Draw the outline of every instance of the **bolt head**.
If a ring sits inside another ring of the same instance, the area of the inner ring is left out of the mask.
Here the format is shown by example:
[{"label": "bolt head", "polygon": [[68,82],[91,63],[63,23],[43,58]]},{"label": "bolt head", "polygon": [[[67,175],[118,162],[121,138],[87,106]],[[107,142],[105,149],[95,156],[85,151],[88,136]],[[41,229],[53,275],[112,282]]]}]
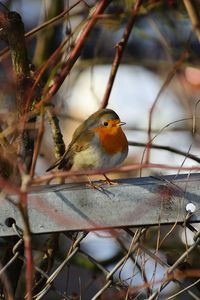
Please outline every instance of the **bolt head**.
[{"label": "bolt head", "polygon": [[192,203],[188,203],[186,206],[186,211],[189,212],[194,213],[196,209],[196,206]]}]

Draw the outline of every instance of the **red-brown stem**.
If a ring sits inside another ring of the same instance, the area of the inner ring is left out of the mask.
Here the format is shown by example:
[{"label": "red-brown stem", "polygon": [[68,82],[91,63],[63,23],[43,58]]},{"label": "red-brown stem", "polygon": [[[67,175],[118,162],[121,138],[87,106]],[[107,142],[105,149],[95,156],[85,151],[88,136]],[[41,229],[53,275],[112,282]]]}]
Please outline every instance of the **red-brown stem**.
[{"label": "red-brown stem", "polygon": [[25,235],[24,233],[24,245],[25,249],[26,263],[26,286],[27,296],[27,300],[32,300],[32,290],[33,272],[33,263],[32,252],[31,243],[31,239],[29,234]]},{"label": "red-brown stem", "polygon": [[[27,300],[31,300],[32,298],[31,294],[32,292],[33,267],[32,251],[31,246],[30,230],[28,217],[27,212],[27,192],[22,191],[19,187],[10,182],[9,182],[0,176],[0,186],[4,191],[6,193],[11,194],[15,194],[17,195],[19,199],[19,203],[16,204],[18,207],[21,214],[24,225],[23,227],[24,229],[24,233],[23,237],[25,250],[26,264],[27,262],[26,269],[26,286]],[[25,189],[27,188],[26,186]]]},{"label": "red-brown stem", "polygon": [[[40,82],[42,76],[47,69],[51,64],[55,64],[61,54],[61,52],[64,47],[73,35],[73,33],[69,35],[68,35],[60,45],[51,55],[40,68],[37,75],[36,74],[34,82],[30,90],[28,98],[28,102],[29,102],[33,95],[35,90]],[[80,1],[77,2],[77,3],[70,7],[67,11],[69,13],[71,9],[75,7]],[[45,23],[47,26],[47,23],[51,21],[52,23],[52,19],[46,22],[41,25],[42,27]],[[28,38],[28,36],[31,32],[30,31],[27,35]],[[66,11],[61,14],[65,13],[66,15]],[[43,92],[44,93],[45,93],[44,89]],[[57,17],[54,18],[58,18],[58,15]],[[60,13],[59,17],[61,15]],[[34,28],[33,32],[35,30]]]},{"label": "red-brown stem", "polygon": [[17,197],[21,197],[21,191],[20,191],[18,186],[17,186],[13,183],[5,179],[0,175],[0,188],[4,190],[3,191],[7,194],[15,194],[19,196]]},{"label": "red-brown stem", "polygon": [[142,0],[137,0],[135,4],[132,9],[131,16],[124,31],[123,35],[120,41],[116,46],[116,51],[111,70],[106,89],[104,96],[102,101],[101,108],[105,108],[108,104],[109,99],[110,95],[114,82],[117,72],[119,66],[125,49],[131,32],[136,20],[136,17],[142,3]]},{"label": "red-brown stem", "polygon": [[66,62],[63,66],[60,72],[54,79],[54,83],[49,89],[47,94],[45,98],[40,101],[36,106],[37,109],[39,109],[43,103],[47,102],[58,90],[65,79],[66,77],[69,73],[77,60],[86,41],[87,37],[98,19],[98,15],[103,13],[102,12],[104,11],[111,1],[112,0],[100,0],[98,3],[94,12],[83,29],[70,55]]},{"label": "red-brown stem", "polygon": [[27,210],[27,193],[25,192],[21,194],[21,196],[19,205],[19,209],[21,213],[24,225],[23,228],[24,231],[23,236],[25,252],[26,262],[26,295],[27,295],[26,299],[28,300],[32,300],[32,291],[33,271],[33,263],[32,252],[31,243],[30,230],[28,217]]},{"label": "red-brown stem", "polygon": [[[155,169],[174,170],[179,171],[181,166],[177,165],[158,164],[152,163],[144,163],[142,164],[138,163],[134,163],[136,164],[132,164],[116,168],[104,169],[97,170],[77,171],[59,171],[45,175],[36,177],[32,179],[31,184],[40,184],[46,182],[48,182],[57,178],[66,178],[74,176],[95,175],[111,173],[117,173],[115,172],[121,173],[139,170],[142,168],[147,169]],[[199,171],[200,167],[196,165],[193,166],[189,167],[181,167],[181,170],[186,171]]]}]

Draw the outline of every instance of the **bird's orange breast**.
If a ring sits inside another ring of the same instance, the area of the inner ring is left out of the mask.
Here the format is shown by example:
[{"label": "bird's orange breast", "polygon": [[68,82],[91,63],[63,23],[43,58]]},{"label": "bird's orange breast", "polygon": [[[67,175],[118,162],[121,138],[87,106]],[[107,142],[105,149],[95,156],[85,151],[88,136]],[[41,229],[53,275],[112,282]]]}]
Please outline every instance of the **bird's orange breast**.
[{"label": "bird's orange breast", "polygon": [[99,137],[100,144],[103,150],[107,153],[111,155],[114,154],[127,151],[128,147],[128,143],[125,135],[120,126],[115,126],[117,127],[109,128],[109,130],[105,127],[95,128],[94,131],[98,133]]}]

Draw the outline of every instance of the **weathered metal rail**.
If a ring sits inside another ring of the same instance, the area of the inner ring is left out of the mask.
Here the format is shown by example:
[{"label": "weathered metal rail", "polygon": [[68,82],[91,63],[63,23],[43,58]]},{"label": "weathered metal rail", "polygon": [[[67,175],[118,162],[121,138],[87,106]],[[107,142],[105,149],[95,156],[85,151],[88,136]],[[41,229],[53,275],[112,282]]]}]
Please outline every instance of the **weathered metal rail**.
[{"label": "weathered metal rail", "polygon": [[[76,184],[54,185],[35,187],[28,193],[28,211],[31,230],[34,233],[42,233],[78,230],[90,230],[103,228],[145,226],[145,225],[168,224],[178,222],[180,223],[185,221],[186,216],[191,208],[192,214],[190,218],[190,222],[200,222],[200,174],[192,174],[194,175],[166,176],[161,178],[154,178],[148,177],[144,178],[126,179],[116,181],[118,185],[111,186],[105,185],[99,190],[86,187],[86,184]],[[23,228],[21,215],[17,207],[9,200],[4,197],[0,203],[0,236],[7,236],[15,234],[8,221],[14,219],[19,228]],[[16,196],[10,198],[15,202],[19,201]]]}]

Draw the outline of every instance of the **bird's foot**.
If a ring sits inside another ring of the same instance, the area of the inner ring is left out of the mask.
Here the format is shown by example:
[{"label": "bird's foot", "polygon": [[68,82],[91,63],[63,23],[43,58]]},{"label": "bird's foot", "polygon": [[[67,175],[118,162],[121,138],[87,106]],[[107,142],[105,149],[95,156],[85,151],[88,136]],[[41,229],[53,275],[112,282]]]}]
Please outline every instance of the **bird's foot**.
[{"label": "bird's foot", "polygon": [[112,186],[116,186],[119,184],[116,182],[111,180],[104,174],[103,174],[106,180],[102,182],[105,184],[112,185]]},{"label": "bird's foot", "polygon": [[100,184],[96,184],[93,182],[91,180],[89,176],[86,177],[88,177],[88,181],[90,182],[86,183],[86,186],[100,191],[103,191],[103,187],[102,189],[103,184],[102,183]]}]

